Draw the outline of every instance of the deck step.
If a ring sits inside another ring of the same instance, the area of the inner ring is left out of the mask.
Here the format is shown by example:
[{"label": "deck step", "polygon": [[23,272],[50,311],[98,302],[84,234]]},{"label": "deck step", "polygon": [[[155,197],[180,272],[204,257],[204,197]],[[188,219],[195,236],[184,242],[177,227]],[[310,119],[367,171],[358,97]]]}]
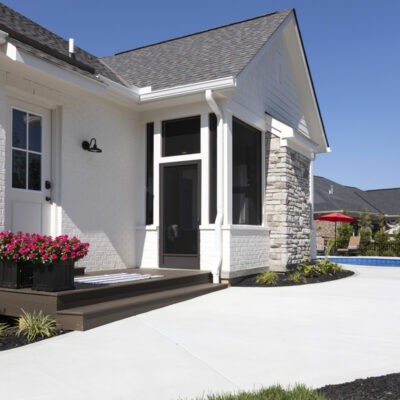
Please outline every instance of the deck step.
[{"label": "deck step", "polygon": [[198,284],[165,290],[153,293],[147,293],[135,296],[108,301],[59,310],[57,313],[57,322],[64,330],[78,330],[83,331],[125,318],[169,305],[226,288],[229,285],[223,284],[201,283]]},{"label": "deck step", "polygon": [[[151,293],[183,287],[187,287],[212,282],[212,275],[208,272],[199,271],[194,274],[190,274],[179,276],[166,276],[162,278],[158,278],[138,281],[132,286],[132,282],[122,283],[114,285],[106,285],[103,287],[99,286],[94,289],[87,289],[63,292],[58,295],[57,306],[57,310],[67,309],[94,304],[106,301],[111,301]],[[158,274],[163,274],[162,269]]]}]

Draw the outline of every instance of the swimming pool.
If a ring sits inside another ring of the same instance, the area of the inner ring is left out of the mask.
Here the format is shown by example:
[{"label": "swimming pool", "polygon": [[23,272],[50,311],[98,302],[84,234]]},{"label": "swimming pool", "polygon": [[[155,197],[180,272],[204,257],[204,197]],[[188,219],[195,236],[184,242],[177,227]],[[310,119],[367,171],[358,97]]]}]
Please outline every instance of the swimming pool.
[{"label": "swimming pool", "polygon": [[[385,266],[400,267],[400,258],[388,257],[341,257],[337,257],[333,256],[328,258],[333,262],[344,264],[362,265],[381,266]],[[317,257],[317,259],[322,259],[325,257]]]}]

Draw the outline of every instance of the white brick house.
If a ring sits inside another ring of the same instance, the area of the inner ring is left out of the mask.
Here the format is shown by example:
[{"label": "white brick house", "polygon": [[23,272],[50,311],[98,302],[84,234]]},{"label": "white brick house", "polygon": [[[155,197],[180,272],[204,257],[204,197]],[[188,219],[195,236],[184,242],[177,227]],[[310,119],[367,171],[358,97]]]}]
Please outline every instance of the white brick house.
[{"label": "white brick house", "polygon": [[[0,229],[24,230],[52,234],[73,234],[92,244],[90,254],[82,263],[88,270],[139,267],[198,268],[213,271],[216,279],[229,279],[267,269],[284,270],[299,262],[301,254],[309,255],[312,232],[312,164],[316,155],[329,149],[294,10],[278,12],[99,59],[66,41],[0,3]],[[84,150],[82,143],[94,138],[102,153]]]}]

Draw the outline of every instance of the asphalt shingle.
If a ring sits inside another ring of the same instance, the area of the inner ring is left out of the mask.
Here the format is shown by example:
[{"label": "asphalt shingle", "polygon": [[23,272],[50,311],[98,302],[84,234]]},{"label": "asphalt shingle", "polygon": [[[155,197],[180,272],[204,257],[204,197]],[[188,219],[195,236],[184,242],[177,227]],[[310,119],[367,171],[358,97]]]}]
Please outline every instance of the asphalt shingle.
[{"label": "asphalt shingle", "polygon": [[285,10],[197,33],[135,49],[110,56],[103,57],[104,62],[108,65],[130,84],[140,87],[151,86],[153,90],[194,83],[231,76],[237,76],[251,60],[279,27],[292,10]]},{"label": "asphalt shingle", "polygon": [[0,29],[8,33],[11,39],[10,41],[18,47],[33,53],[37,56],[62,66],[83,74],[93,76],[100,74],[119,83],[124,83],[116,74],[97,57],[75,46],[75,60],[69,58],[68,47],[68,41],[64,39],[52,32],[12,9],[0,3]]}]

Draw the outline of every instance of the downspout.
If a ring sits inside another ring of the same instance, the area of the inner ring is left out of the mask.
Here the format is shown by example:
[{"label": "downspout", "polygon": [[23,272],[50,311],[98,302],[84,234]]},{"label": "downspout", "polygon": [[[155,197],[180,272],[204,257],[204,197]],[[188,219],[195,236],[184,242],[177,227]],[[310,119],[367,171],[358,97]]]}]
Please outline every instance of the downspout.
[{"label": "downspout", "polygon": [[222,226],[224,217],[223,212],[223,165],[224,167],[223,158],[223,127],[224,123],[223,118],[223,114],[220,108],[217,104],[213,96],[212,90],[208,89],[205,92],[205,97],[208,104],[217,117],[217,214],[215,222],[215,235],[216,259],[212,269],[213,279],[213,283],[219,283],[222,265],[223,256],[222,241]]},{"label": "downspout", "polygon": [[310,214],[310,258],[315,260],[316,256],[316,233],[314,229],[314,173],[314,167],[315,153],[312,153],[312,157],[310,161],[309,176],[309,192]]}]

